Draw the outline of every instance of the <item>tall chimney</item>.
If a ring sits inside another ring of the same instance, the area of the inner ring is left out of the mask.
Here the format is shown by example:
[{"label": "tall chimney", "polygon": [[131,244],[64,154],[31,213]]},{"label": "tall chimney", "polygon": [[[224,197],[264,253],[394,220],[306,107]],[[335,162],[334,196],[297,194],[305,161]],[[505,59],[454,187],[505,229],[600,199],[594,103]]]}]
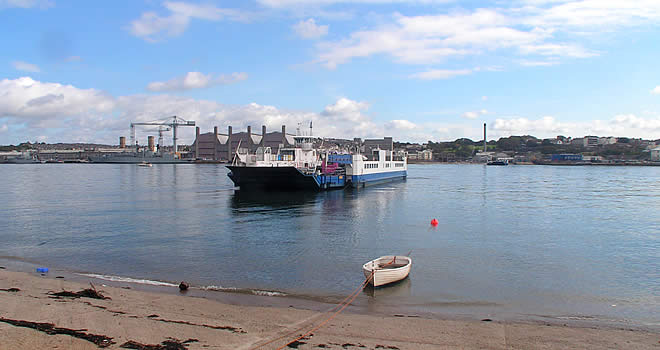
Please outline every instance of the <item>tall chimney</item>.
[{"label": "tall chimney", "polygon": [[148,136],[148,147],[149,151],[154,152],[155,152],[154,136]]},{"label": "tall chimney", "polygon": [[248,138],[252,137],[251,136],[251,126],[248,125],[247,128],[247,130]]},{"label": "tall chimney", "polygon": [[484,152],[487,152],[487,147],[486,130],[486,123],[484,123]]},{"label": "tall chimney", "polygon": [[266,127],[265,125],[262,125],[262,132],[261,145],[262,147],[265,146]]},{"label": "tall chimney", "polygon": [[286,126],[284,125],[282,125],[282,143],[285,147],[286,145]]},{"label": "tall chimney", "polygon": [[119,147],[123,149],[124,148],[126,147],[126,140],[124,136],[120,136],[119,139]]},{"label": "tall chimney", "polygon": [[228,136],[226,146],[227,144],[227,160],[230,161],[231,161],[232,157],[232,151],[233,153],[232,146],[232,126],[228,126]]},{"label": "tall chimney", "polygon": [[218,160],[217,148],[218,138],[218,127],[216,126],[214,126],[214,130],[213,149],[213,158],[214,160]]},{"label": "tall chimney", "polygon": [[196,128],[195,149],[195,158],[200,158],[199,155],[199,144],[200,128],[198,125]]}]

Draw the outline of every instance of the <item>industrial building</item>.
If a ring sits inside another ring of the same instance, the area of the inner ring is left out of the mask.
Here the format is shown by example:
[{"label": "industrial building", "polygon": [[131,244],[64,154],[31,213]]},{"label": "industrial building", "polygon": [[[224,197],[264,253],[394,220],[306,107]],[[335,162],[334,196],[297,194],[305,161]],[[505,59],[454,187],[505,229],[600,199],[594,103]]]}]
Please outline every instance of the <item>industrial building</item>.
[{"label": "industrial building", "polygon": [[226,134],[218,133],[218,127],[214,127],[214,131],[212,132],[201,134],[198,126],[196,129],[196,138],[191,147],[194,153],[194,157],[198,159],[221,161],[230,161],[239,148],[241,152],[247,151],[253,154],[258,147],[270,147],[275,154],[279,148],[290,147],[294,145],[294,135],[286,134],[286,126],[283,125],[281,131],[266,133],[266,126],[262,126],[262,130],[261,134],[253,134],[249,125],[246,132],[233,133],[231,125],[228,128]]},{"label": "industrial building", "polygon": [[363,143],[364,150],[367,154],[371,154],[372,150],[377,149],[392,151],[394,150],[393,141],[393,137],[385,137],[382,139],[365,139]]}]

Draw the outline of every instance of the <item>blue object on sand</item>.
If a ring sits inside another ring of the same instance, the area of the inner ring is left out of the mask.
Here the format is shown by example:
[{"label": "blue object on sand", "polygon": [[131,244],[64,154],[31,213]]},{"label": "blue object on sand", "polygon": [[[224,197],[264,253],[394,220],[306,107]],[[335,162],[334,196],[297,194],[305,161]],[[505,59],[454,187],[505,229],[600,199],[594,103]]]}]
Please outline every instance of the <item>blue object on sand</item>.
[{"label": "blue object on sand", "polygon": [[36,272],[43,273],[47,273],[49,269],[45,267],[38,267],[37,269],[36,267]]}]

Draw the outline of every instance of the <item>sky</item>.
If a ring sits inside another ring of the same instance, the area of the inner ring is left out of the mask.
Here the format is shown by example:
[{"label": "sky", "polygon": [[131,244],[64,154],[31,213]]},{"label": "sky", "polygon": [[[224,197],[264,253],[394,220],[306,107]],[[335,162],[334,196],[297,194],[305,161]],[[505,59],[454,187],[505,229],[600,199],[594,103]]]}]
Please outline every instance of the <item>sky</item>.
[{"label": "sky", "polygon": [[[203,134],[218,126],[221,132],[245,130],[248,125],[258,134],[263,124],[272,132],[286,125],[289,132],[313,122],[315,136],[344,138],[391,136],[402,142],[450,141],[459,138],[483,139],[483,123],[488,123],[488,140],[514,135],[531,135],[541,138],[588,135],[660,139],[660,0],[464,0],[299,0],[187,1],[121,0],[104,2],[51,0],[0,0],[0,145],[24,142],[84,142],[117,144],[119,136],[129,136],[129,123],[163,120],[174,115],[196,122]],[[180,128],[180,144],[194,140],[195,128]],[[147,135],[157,135],[153,128],[139,127],[138,140],[144,145]]]}]

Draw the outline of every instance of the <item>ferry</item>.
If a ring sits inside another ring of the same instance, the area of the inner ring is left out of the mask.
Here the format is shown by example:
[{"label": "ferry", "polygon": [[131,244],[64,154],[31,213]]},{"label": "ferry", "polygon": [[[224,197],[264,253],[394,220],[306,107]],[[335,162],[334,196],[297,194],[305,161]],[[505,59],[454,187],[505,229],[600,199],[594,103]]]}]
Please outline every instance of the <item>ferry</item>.
[{"label": "ferry", "polygon": [[270,147],[258,147],[255,154],[236,153],[231,165],[226,166],[231,171],[227,174],[237,188],[244,190],[293,191],[322,191],[350,187],[357,188],[407,178],[407,158],[399,156],[390,150],[373,149],[370,154],[343,154],[331,153],[313,147],[314,137],[298,135],[294,137],[294,146],[289,148],[283,148],[274,153]]}]

